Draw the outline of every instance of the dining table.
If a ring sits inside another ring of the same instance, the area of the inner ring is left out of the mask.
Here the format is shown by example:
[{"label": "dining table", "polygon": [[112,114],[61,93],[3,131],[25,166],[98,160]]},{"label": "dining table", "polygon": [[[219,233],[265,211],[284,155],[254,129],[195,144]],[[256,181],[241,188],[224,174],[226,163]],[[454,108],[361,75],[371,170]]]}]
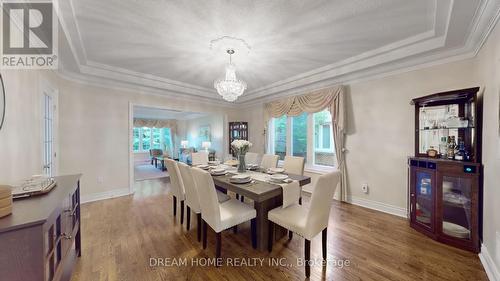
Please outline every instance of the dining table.
[{"label": "dining table", "polygon": [[[283,188],[280,184],[270,181],[270,175],[266,173],[266,170],[258,169],[258,170],[239,173],[234,170],[230,170],[224,175],[212,175],[215,185],[219,190],[226,191],[230,191],[252,200],[256,213],[256,231],[257,249],[264,251],[267,250],[268,242],[268,220],[267,215],[270,210],[283,205]],[[302,186],[311,183],[311,177],[286,173],[290,179],[298,181],[299,185]],[[231,182],[231,177],[237,174],[248,174],[252,179],[252,181],[244,184]],[[280,227],[275,227],[274,233],[275,241],[286,235],[286,230]]]}]

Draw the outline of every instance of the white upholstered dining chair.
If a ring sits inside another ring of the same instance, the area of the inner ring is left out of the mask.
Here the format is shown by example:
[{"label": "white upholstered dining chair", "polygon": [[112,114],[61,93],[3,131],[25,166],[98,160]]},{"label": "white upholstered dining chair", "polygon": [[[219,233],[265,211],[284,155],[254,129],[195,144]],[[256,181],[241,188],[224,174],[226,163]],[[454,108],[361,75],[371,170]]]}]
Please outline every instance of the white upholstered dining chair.
[{"label": "white upholstered dining chair", "polygon": [[245,222],[251,220],[251,238],[253,248],[256,248],[256,210],[252,207],[235,199],[231,199],[222,203],[218,202],[214,183],[211,175],[206,171],[197,168],[193,168],[191,170],[199,196],[200,201],[203,225],[203,249],[206,249],[207,243],[207,223],[216,233],[216,258],[220,258],[221,254],[221,232]]},{"label": "white upholstered dining chair", "polygon": [[283,168],[287,174],[288,173],[298,175],[303,175],[304,173],[304,169],[305,161],[303,157],[291,156],[285,156],[284,161]]},{"label": "white upholstered dining chair", "polygon": [[245,163],[248,164],[254,164],[258,165],[259,164],[258,161],[259,155],[258,153],[248,152],[245,155]]},{"label": "white upholstered dining chair", "polygon": [[[287,174],[288,173],[298,175],[303,175],[304,173],[305,160],[303,157],[291,156],[285,156],[283,167],[283,168]],[[299,199],[299,204],[303,203],[302,202],[302,196],[300,196]],[[302,188],[301,186],[301,192],[300,192],[302,195]],[[290,234],[291,236],[291,231]]]},{"label": "white upholstered dining chair", "polygon": [[[195,184],[191,170],[192,168],[184,163],[178,162],[177,164],[183,183],[185,190],[185,199],[187,207],[186,214],[186,226],[187,230],[190,230],[190,222],[191,210],[197,215],[197,235],[198,241],[201,241],[201,209],[199,201],[199,196]],[[224,202],[230,199],[229,196],[221,192],[217,191],[217,197],[219,202]]]},{"label": "white upholstered dining chair", "polygon": [[170,179],[171,194],[173,197],[173,213],[175,218],[177,211],[177,201],[180,200],[181,210],[181,224],[183,224],[184,216],[184,206],[185,194],[184,187],[177,164],[177,162],[171,159],[165,159],[165,164],[166,164]]},{"label": "white upholstered dining chair", "polygon": [[192,165],[207,165],[209,160],[208,153],[204,151],[200,151],[198,152],[193,152],[191,155],[191,159]]},{"label": "white upholstered dining chair", "polygon": [[322,232],[322,248],[323,260],[326,260],[327,254],[327,230],[332,201],[335,191],[340,180],[340,172],[337,171],[320,176],[317,181],[311,197],[309,207],[296,204],[291,205],[285,208],[278,207],[268,212],[269,228],[268,246],[271,253],[272,249],[274,225],[275,223],[305,238],[305,271],[306,277],[310,277],[310,266],[308,262],[310,261],[310,241],[320,232]]},{"label": "white upholstered dining chair", "polygon": [[279,157],[280,156],[276,155],[264,154],[262,158],[261,164],[261,168],[265,169],[272,168],[276,168],[278,163]]}]

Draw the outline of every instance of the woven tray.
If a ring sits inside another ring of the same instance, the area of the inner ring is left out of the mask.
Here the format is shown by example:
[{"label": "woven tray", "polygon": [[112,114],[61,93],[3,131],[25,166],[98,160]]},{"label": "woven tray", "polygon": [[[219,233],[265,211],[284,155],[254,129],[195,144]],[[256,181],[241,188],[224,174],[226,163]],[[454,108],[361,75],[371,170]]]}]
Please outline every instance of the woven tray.
[{"label": "woven tray", "polygon": [[2,208],[0,208],[0,218],[10,215],[12,212],[12,205]]},{"label": "woven tray", "polygon": [[6,198],[11,197],[12,193],[12,187],[10,186],[4,185],[0,185],[0,199],[2,199]]}]

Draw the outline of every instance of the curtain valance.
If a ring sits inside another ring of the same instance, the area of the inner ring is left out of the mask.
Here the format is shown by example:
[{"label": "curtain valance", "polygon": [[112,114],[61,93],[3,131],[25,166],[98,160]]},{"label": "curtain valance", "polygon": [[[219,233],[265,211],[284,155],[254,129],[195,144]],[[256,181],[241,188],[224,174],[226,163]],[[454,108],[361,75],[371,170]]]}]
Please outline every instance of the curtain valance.
[{"label": "curtain valance", "polygon": [[279,100],[270,102],[265,105],[265,110],[266,118],[265,116],[266,128],[267,126],[267,122],[272,118],[276,118],[284,115],[291,116],[298,116],[304,112],[313,113],[328,109],[332,116],[332,121],[337,127],[339,133],[344,131],[346,120],[345,122],[344,88],[343,86],[338,86],[317,91],[307,94],[298,96],[294,96]]},{"label": "curtain valance", "polygon": [[177,126],[177,121],[175,120],[162,120],[148,119],[144,119],[134,118],[134,127],[142,127],[163,128],[170,128],[175,130]]}]

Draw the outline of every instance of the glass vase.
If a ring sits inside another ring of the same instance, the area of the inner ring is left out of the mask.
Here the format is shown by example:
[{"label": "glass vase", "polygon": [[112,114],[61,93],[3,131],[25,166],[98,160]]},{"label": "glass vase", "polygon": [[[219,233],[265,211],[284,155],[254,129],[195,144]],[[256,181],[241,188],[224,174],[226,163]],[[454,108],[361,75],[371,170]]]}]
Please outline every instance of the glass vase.
[{"label": "glass vase", "polygon": [[241,173],[246,172],[245,155],[246,154],[239,154],[238,156],[238,160],[239,162],[237,171]]}]

